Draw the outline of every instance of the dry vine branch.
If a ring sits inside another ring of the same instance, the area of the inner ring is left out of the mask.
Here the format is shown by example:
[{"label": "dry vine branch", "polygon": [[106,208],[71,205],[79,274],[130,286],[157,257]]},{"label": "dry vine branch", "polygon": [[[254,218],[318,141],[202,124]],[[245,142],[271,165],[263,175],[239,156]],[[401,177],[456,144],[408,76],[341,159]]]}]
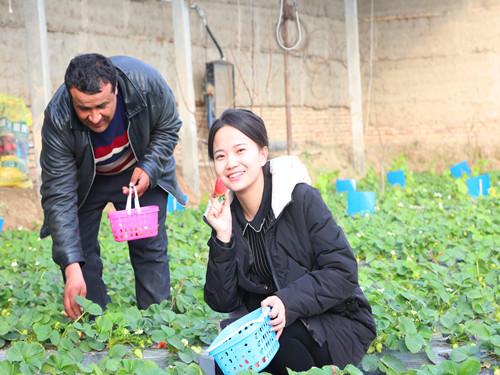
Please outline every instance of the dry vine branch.
[{"label": "dry vine branch", "polygon": [[261,116],[265,101],[266,101],[270,85],[276,76],[277,72],[272,72],[273,55],[272,54],[272,33],[269,31],[269,66],[264,89],[262,95],[256,90],[255,65],[254,42],[253,28],[252,31],[252,52],[250,58],[243,47],[240,39],[233,30],[233,33],[238,44],[238,50],[241,50],[245,59],[250,67],[252,72],[252,78],[251,88],[242,71],[241,66],[236,57],[233,49],[230,47],[230,52],[239,75],[244,86],[248,94],[250,101],[250,109],[252,109],[253,111],[254,103],[258,102],[260,108]]}]

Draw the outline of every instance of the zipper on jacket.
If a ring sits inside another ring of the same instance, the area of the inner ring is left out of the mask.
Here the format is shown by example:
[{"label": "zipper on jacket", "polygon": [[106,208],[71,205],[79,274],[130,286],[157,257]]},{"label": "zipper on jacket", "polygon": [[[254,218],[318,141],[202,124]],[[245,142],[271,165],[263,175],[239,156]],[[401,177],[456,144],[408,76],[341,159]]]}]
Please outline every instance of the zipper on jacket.
[{"label": "zipper on jacket", "polygon": [[96,168],[95,155],[93,146],[91,138],[89,131],[87,131],[87,135],[89,142],[89,143],[91,150],[93,162],[93,173],[91,182],[89,187],[82,202],[78,207],[79,210],[86,200],[93,184],[96,174]]},{"label": "zipper on jacket", "polygon": [[[274,282],[278,291],[281,288],[278,282],[277,283],[277,278],[275,274],[274,266],[272,260],[268,251],[269,247],[267,243],[265,240],[266,244],[266,248],[265,250],[268,261],[271,266],[271,270]],[[279,214],[279,216],[270,222],[268,227],[267,230],[268,231],[273,227],[280,218],[285,210],[291,202],[290,200],[282,209]]]},{"label": "zipper on jacket", "polygon": [[[280,285],[277,280],[277,278],[275,272],[275,267],[272,261],[271,257],[269,253],[269,245],[267,239],[265,242],[265,250],[266,256],[270,265],[272,276],[277,289],[277,291],[281,289]],[[269,223],[269,227],[267,229],[266,233],[274,226],[283,211],[287,206],[288,206],[289,202],[283,209],[280,213],[280,215]]]}]

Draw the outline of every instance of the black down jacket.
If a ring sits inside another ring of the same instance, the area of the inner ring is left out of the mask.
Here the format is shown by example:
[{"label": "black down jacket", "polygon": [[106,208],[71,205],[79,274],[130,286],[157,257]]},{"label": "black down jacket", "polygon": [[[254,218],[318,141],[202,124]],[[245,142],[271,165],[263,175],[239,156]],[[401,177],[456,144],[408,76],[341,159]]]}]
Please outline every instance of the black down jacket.
[{"label": "black down jacket", "polygon": [[[42,130],[42,148],[40,158],[42,170],[42,182],[41,191],[44,220],[40,235],[42,238],[51,235],[53,242],[53,259],[63,269],[69,264],[76,262],[84,263],[78,226],[78,210],[85,200],[89,192],[95,176],[95,161],[88,128],[79,121],[73,108],[71,96],[63,84],[57,91],[45,110],[45,115]],[[185,204],[184,197],[177,183],[173,153],[178,141],[178,132],[182,124],[178,116],[175,99],[169,87],[158,71],[146,64],[136,59],[124,56],[110,58],[117,69],[118,88],[124,100],[128,122],[128,135],[133,152],[138,162],[136,166],[142,168],[150,177],[150,189],[159,186],[176,198],[181,204]]]},{"label": "black down jacket", "polygon": [[[270,172],[272,176],[272,209],[276,219],[270,223],[266,236],[266,246],[274,280],[278,290],[274,293],[283,301],[286,309],[286,325],[288,326],[298,319],[302,320],[316,342],[321,345],[327,341],[333,364],[343,368],[348,363],[356,364],[361,360],[376,334],[375,324],[369,304],[358,284],[358,266],[352,250],[342,230],[336,223],[317,189],[309,185],[307,171],[296,157],[283,156],[270,161]],[[214,238],[215,232],[208,242],[209,248],[209,258],[204,293],[207,304],[217,312],[230,312],[245,304],[245,291],[258,292],[257,287],[248,276],[250,266],[252,262],[250,249],[233,214],[233,236],[231,249],[220,246]]]}]

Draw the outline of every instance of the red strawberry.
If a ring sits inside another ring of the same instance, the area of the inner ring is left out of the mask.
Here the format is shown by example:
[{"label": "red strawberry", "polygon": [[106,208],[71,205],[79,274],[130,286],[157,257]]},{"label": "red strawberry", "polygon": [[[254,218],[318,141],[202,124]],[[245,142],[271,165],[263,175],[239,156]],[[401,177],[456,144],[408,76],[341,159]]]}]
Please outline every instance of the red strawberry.
[{"label": "red strawberry", "polygon": [[220,178],[217,178],[214,189],[214,193],[218,200],[222,203],[224,202],[225,196],[224,196],[227,190],[227,188],[223,182]]},{"label": "red strawberry", "polygon": [[160,341],[159,343],[158,341],[157,347],[160,348],[167,348],[167,345],[165,341]]}]

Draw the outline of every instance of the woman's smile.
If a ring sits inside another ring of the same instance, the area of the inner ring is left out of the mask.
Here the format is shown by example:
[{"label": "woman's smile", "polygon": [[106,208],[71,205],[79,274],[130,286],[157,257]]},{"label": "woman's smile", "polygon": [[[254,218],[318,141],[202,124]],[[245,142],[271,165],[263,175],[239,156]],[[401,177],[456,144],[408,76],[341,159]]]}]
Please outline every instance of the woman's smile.
[{"label": "woman's smile", "polygon": [[214,138],[214,162],[216,173],[221,178],[228,188],[238,194],[243,193],[254,192],[258,196],[262,196],[263,182],[262,166],[267,162],[267,147],[261,148],[251,139],[237,129],[230,125],[227,125],[219,129]]},{"label": "woman's smile", "polygon": [[231,182],[239,180],[244,174],[245,172],[240,171],[238,172],[232,173],[227,176],[228,178]]}]

